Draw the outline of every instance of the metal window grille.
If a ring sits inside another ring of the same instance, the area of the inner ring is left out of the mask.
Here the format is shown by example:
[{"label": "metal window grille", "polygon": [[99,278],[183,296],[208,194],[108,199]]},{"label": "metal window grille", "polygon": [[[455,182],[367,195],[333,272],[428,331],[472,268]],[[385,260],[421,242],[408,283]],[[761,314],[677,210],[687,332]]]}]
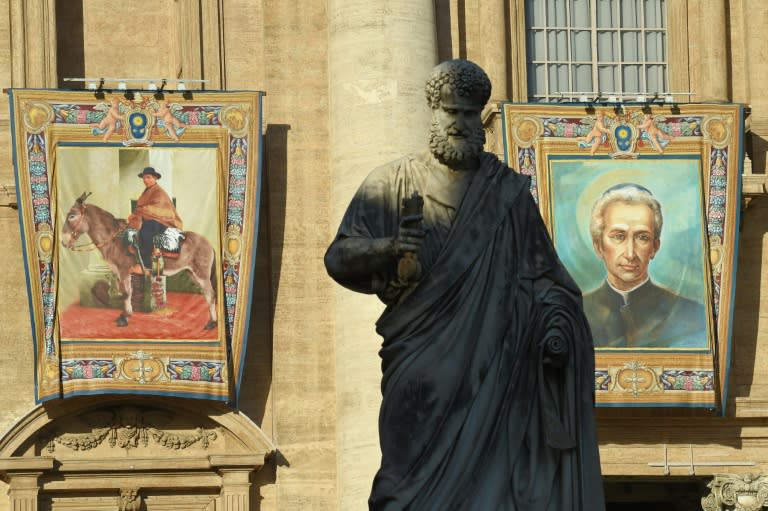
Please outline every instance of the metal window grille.
[{"label": "metal window grille", "polygon": [[661,94],[668,90],[666,9],[665,0],[526,0],[526,20],[528,67],[528,88],[529,100],[539,102],[576,100],[580,97],[628,97]]}]

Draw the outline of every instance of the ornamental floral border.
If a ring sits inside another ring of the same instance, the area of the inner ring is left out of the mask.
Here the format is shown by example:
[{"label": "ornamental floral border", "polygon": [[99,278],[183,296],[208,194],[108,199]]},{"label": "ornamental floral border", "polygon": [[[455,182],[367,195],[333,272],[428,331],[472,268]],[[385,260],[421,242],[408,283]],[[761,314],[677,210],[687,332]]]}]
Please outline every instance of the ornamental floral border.
[{"label": "ornamental floral border", "polygon": [[557,146],[557,154],[569,153],[580,156],[597,155],[603,158],[630,159],[652,155],[663,158],[668,148],[673,151],[682,143],[696,147],[704,169],[705,204],[705,225],[710,258],[712,312],[716,329],[716,345],[710,354],[710,362],[692,356],[684,362],[671,360],[662,353],[645,353],[650,365],[659,370],[653,376],[654,383],[642,392],[616,394],[609,367],[622,367],[632,361],[631,353],[605,355],[598,353],[596,357],[595,384],[598,406],[689,406],[725,409],[732,325],[731,320],[735,282],[735,249],[738,237],[741,161],[743,157],[743,110],[740,105],[694,104],[676,105],[626,104],[525,104],[501,103],[505,159],[511,167],[530,178],[530,191],[535,201],[540,202],[542,193],[540,179],[551,148]]},{"label": "ornamental floral border", "polygon": [[[151,381],[162,385],[146,385],[148,393],[163,393],[236,402],[245,354],[253,268],[255,256],[261,172],[261,107],[263,92],[220,93],[202,92],[186,95],[95,95],[86,92],[15,89],[8,91],[11,103],[11,127],[20,211],[34,340],[36,344],[36,400],[40,402],[54,398],[93,392],[93,388],[71,387],[76,382],[120,382],[119,359],[101,357],[63,358],[56,333],[56,223],[52,203],[50,131],[63,129],[81,143],[104,147],[174,147],[207,142],[199,135],[201,127],[226,133],[224,144],[218,144],[226,156],[222,249],[219,271],[221,278],[226,360],[183,359],[177,358],[165,360],[162,372],[166,377]],[[143,393],[135,386],[151,383],[142,377],[133,382],[130,392]],[[124,391],[118,387],[109,387],[96,392]],[[194,384],[204,383],[205,388],[195,389]]]}]

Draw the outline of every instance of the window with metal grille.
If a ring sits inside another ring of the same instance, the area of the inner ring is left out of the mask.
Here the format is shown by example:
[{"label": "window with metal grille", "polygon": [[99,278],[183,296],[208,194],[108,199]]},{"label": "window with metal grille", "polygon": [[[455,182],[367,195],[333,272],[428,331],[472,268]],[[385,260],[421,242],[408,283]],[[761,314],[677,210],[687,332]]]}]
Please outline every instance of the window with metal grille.
[{"label": "window with metal grille", "polygon": [[666,9],[665,0],[525,0],[528,66],[527,71],[529,101],[542,101],[578,100],[585,96],[590,98],[615,96],[628,100],[640,95],[662,94],[668,91]]}]

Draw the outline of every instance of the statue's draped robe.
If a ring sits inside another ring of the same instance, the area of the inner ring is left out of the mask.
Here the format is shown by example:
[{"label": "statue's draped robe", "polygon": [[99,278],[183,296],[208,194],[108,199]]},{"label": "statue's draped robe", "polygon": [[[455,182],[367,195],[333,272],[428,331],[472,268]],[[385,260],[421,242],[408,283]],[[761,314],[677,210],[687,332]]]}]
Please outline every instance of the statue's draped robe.
[{"label": "statue's draped robe", "polygon": [[[374,171],[361,187],[345,214],[336,240],[352,237],[375,238],[392,237],[397,230],[401,200],[417,191],[425,197],[424,226],[429,229],[419,256],[425,272],[417,286],[404,297],[390,284],[396,271],[361,282],[340,282],[354,290],[375,292],[389,305],[376,325],[382,337],[383,400],[379,420],[382,460],[368,503],[373,510],[543,510],[603,510],[603,496],[593,414],[594,363],[592,341],[581,306],[580,292],[558,260],[528,189],[528,179],[511,171],[493,155],[483,153],[481,170],[470,174],[454,173],[436,165],[429,153],[407,157]],[[458,181],[454,187],[444,186],[450,180]]]}]

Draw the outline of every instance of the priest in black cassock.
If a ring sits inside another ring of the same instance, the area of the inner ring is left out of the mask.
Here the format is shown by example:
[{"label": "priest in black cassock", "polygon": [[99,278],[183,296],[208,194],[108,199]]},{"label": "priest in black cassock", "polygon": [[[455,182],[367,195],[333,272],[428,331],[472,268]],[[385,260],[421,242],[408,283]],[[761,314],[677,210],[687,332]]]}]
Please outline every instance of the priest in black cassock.
[{"label": "priest in black cassock", "polygon": [[490,153],[483,152],[484,136],[481,113],[490,96],[491,83],[483,70],[469,61],[455,60],[437,65],[426,85],[427,98],[433,113],[429,150],[402,158],[372,171],[351,202],[325,258],[327,271],[336,281],[354,291],[376,294],[388,306],[375,327],[382,338],[383,399],[379,420],[382,460],[369,501],[370,510],[453,511],[601,511],[604,503],[594,419],[594,356],[591,334],[582,310],[580,292],[558,259],[529,191],[529,179],[512,171]]}]

